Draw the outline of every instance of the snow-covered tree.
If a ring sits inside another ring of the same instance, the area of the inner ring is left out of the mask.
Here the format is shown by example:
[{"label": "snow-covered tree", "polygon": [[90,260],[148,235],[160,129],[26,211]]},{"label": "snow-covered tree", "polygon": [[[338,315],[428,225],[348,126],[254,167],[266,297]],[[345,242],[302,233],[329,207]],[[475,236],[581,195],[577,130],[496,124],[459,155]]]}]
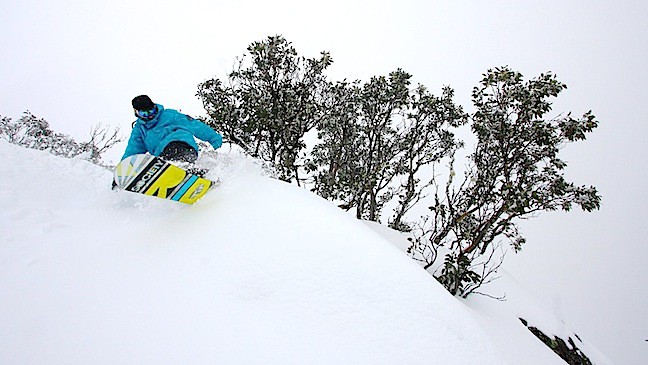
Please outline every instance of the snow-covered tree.
[{"label": "snow-covered tree", "polygon": [[389,226],[400,231],[411,231],[413,222],[407,222],[406,214],[426,196],[428,188],[434,184],[430,177],[422,177],[421,172],[428,169],[446,158],[451,158],[463,143],[456,139],[453,130],[467,122],[467,117],[462,108],[453,102],[454,90],[449,87],[444,87],[440,97],[435,96],[429,92],[425,86],[419,85],[410,95],[409,109],[399,131],[400,152],[396,160],[399,183],[395,191],[395,195],[398,199],[398,203],[389,222]]},{"label": "snow-covered tree", "polygon": [[339,83],[330,89],[331,100],[327,116],[319,126],[320,143],[315,147],[309,164],[311,171],[315,171],[315,191],[324,197],[336,199],[340,206],[347,210],[354,209],[358,218],[378,221],[383,205],[391,199],[390,184],[396,173],[395,157],[400,153],[400,143],[396,126],[396,118],[404,109],[408,101],[408,90],[410,75],[400,69],[387,76],[374,77],[360,88],[357,82],[353,84]]},{"label": "snow-covered tree", "polygon": [[563,172],[567,164],[559,156],[560,150],[568,143],[584,139],[598,124],[591,112],[587,112],[580,118],[573,118],[570,114],[547,119],[547,115],[552,109],[549,99],[558,95],[566,86],[558,81],[553,74],[547,73],[524,83],[521,74],[504,67],[488,71],[477,88],[473,88],[472,99],[476,109],[472,116],[471,127],[477,139],[475,150],[469,157],[470,165],[462,182],[455,184],[455,174],[452,170],[445,187],[437,190],[435,200],[410,249],[415,256],[425,261],[427,268],[433,267],[441,249],[446,251],[443,265],[434,275],[452,294],[466,296],[487,281],[501,261],[495,257],[495,250],[501,239],[507,239],[515,250],[519,252],[524,242],[516,223],[521,219],[532,217],[536,213],[561,209],[567,211],[575,205],[588,212],[600,208],[600,198],[595,187],[578,186],[566,180]]},{"label": "snow-covered tree", "polygon": [[361,142],[358,121],[361,115],[360,100],[360,87],[358,81],[351,83],[343,81],[335,84],[331,84],[325,96],[324,103],[327,113],[317,126],[319,142],[314,147],[307,162],[307,171],[312,177],[315,192],[326,199],[337,202],[343,206],[349,206],[347,199],[355,190],[359,172],[357,147]]},{"label": "snow-covered tree", "polygon": [[405,231],[410,230],[404,216],[424,195],[426,188],[430,185],[429,178],[422,180],[421,169],[451,155],[459,145],[450,129],[466,123],[466,116],[452,100],[454,92],[450,87],[444,88],[442,97],[433,96],[422,84],[410,91],[410,75],[399,69],[386,76],[374,77],[361,87],[358,82],[351,84],[342,81],[332,88],[331,97],[336,101],[330,103],[328,118],[319,127],[320,143],[314,147],[309,166],[314,175],[316,192],[325,198],[337,201],[343,209],[354,210],[358,218],[379,221],[385,204],[398,200],[389,224],[394,228]]},{"label": "snow-covered tree", "polygon": [[322,92],[326,85],[326,81],[323,71],[333,63],[328,53],[322,52],[321,57],[308,59],[299,56],[290,42],[280,36],[273,36],[261,42],[254,42],[248,47],[246,55],[240,59],[236,69],[228,75],[228,85],[217,79],[212,79],[200,84],[198,93],[209,116],[208,123],[230,140],[241,145],[252,155],[272,164],[281,180],[300,182],[300,169],[303,165],[302,152],[306,146],[303,138],[323,117],[325,111],[322,105]]}]

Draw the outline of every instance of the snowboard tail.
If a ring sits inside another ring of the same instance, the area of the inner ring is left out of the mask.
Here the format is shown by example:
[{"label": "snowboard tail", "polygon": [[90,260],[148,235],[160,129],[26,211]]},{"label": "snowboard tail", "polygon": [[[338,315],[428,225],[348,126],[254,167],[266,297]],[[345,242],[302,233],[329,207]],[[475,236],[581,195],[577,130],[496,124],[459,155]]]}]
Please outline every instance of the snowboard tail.
[{"label": "snowboard tail", "polygon": [[151,155],[139,154],[127,158],[120,162],[115,169],[114,176],[115,182],[120,189],[136,193],[192,204],[202,197],[214,184],[214,182],[189,172],[164,160]]}]

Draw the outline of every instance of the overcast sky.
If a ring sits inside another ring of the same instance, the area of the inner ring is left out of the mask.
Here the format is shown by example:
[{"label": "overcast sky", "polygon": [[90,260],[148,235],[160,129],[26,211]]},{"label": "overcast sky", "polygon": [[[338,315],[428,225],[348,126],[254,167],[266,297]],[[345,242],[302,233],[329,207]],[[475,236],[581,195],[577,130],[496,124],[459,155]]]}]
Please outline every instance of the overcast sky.
[{"label": "overcast sky", "polygon": [[[148,94],[157,102],[195,116],[203,114],[202,105],[196,97],[197,84],[214,76],[223,78],[250,43],[279,33],[292,42],[301,56],[312,57],[329,50],[335,62],[328,72],[332,80],[361,79],[383,75],[400,67],[413,74],[413,80],[438,93],[444,84],[455,88],[458,102],[469,108],[469,94],[487,68],[508,65],[529,78],[551,69],[569,87],[555,103],[555,113],[571,111],[579,115],[591,108],[602,124],[585,142],[565,148],[569,176],[579,184],[597,185],[604,199],[602,212],[591,215],[549,216],[539,224],[529,223],[530,250],[576,247],[572,252],[556,254],[556,264],[569,264],[569,254],[587,252],[595,241],[599,250],[617,249],[610,258],[627,261],[635,280],[624,280],[626,273],[611,273],[607,280],[621,280],[619,293],[599,293],[594,299],[628,311],[628,318],[606,318],[604,325],[613,327],[615,322],[635,321],[634,327],[598,331],[589,317],[577,318],[599,347],[615,356],[640,351],[648,358],[646,341],[631,349],[605,348],[605,331],[610,336],[627,336],[628,343],[648,338],[646,271],[647,203],[646,194],[647,120],[644,110],[647,98],[648,2],[638,0],[606,1],[571,1],[567,0],[513,1],[494,0],[358,1],[347,0],[311,1],[118,0],[104,1],[78,0],[0,0],[0,115],[17,118],[26,110],[49,121],[53,129],[82,139],[87,137],[92,125],[100,123],[121,127],[126,136],[134,119],[129,101],[138,94]],[[555,237],[550,244],[543,242],[544,232],[561,222],[575,228],[576,238]],[[605,306],[598,306],[588,315],[605,318]],[[575,283],[589,292],[596,289]],[[123,146],[112,154],[120,157]],[[581,281],[590,275],[581,272]]]}]

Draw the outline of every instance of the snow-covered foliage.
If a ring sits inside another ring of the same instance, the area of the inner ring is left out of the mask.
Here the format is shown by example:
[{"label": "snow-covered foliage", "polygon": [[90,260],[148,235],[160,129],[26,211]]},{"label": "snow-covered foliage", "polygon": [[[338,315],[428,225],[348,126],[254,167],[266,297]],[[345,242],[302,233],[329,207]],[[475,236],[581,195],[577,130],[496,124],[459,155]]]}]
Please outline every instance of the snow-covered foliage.
[{"label": "snow-covered foliage", "polygon": [[0,122],[0,137],[11,143],[21,146],[34,149],[47,151],[55,155],[69,158],[79,156],[95,163],[99,163],[101,159],[101,155],[122,140],[118,135],[119,129],[117,128],[111,132],[105,127],[97,125],[92,128],[90,139],[85,142],[78,142],[68,135],[56,132],[51,129],[49,123],[43,118],[38,118],[28,111],[16,121],[8,117],[1,117]]},{"label": "snow-covered foliage", "polygon": [[[502,262],[504,254],[498,249],[505,240],[517,253],[526,241],[518,229],[518,222],[542,212],[557,210],[569,211],[575,203],[587,212],[599,209],[601,198],[595,187],[579,186],[566,180],[564,173],[567,164],[560,159],[559,152],[567,143],[583,139],[599,125],[590,111],[578,120],[568,116],[554,120],[548,114],[551,110],[551,98],[556,97],[565,87],[551,72],[525,82],[521,74],[505,67],[487,71],[478,87],[473,90],[473,100],[476,110],[471,117],[470,125],[477,139],[474,151],[469,157],[469,167],[464,178],[456,183],[452,174],[445,184],[439,184],[429,216],[420,227],[411,247],[413,254],[423,260],[427,267],[433,267],[442,256],[443,263],[434,274],[451,293],[465,297],[490,281]],[[443,255],[438,254],[441,249],[449,251]]]}]

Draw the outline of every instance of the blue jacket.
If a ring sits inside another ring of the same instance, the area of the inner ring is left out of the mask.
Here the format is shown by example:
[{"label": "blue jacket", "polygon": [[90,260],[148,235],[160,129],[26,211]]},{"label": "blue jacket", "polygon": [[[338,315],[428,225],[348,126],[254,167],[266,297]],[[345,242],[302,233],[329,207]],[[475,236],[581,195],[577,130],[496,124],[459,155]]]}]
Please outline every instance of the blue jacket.
[{"label": "blue jacket", "polygon": [[170,142],[178,141],[187,143],[198,151],[199,148],[193,136],[208,142],[216,149],[222,145],[222,136],[200,120],[194,119],[173,109],[165,109],[161,104],[156,104],[159,111],[155,118],[149,121],[138,118],[135,122],[124,154],[122,160],[127,157],[137,154],[142,154],[147,152],[158,157]]}]

